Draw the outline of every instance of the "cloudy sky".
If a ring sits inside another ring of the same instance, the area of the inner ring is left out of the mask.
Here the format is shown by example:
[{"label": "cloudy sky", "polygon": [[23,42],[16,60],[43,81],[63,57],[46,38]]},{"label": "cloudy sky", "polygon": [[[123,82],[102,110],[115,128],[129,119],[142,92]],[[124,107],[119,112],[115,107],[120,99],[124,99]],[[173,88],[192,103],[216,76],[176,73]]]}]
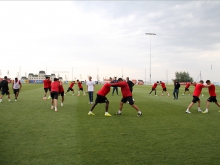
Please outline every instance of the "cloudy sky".
[{"label": "cloudy sky", "polygon": [[[9,73],[10,77],[14,78],[18,73],[23,76],[43,70],[48,74],[60,72],[60,76],[65,76],[70,79],[86,79],[89,74],[95,81],[98,74],[100,79],[111,76],[123,77],[127,77],[149,81],[151,67],[151,81],[163,80],[164,81],[169,81],[175,77],[175,72],[187,71],[194,80],[205,79],[210,79],[214,82],[220,82],[219,70],[220,66],[220,1],[29,1],[0,1],[0,49],[1,63],[0,67],[1,78]],[[154,36],[145,35],[145,33],[156,33]]]}]

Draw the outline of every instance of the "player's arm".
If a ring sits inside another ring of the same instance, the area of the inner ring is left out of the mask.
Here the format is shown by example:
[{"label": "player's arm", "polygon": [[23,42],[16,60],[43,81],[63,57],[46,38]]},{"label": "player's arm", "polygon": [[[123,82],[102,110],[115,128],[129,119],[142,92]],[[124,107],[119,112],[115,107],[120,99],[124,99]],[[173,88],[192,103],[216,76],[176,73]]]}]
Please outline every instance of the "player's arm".
[{"label": "player's arm", "polygon": [[12,89],[13,91],[14,81],[13,79],[12,85]]},{"label": "player's arm", "polygon": [[20,91],[22,87],[22,84],[19,80],[20,87]]}]

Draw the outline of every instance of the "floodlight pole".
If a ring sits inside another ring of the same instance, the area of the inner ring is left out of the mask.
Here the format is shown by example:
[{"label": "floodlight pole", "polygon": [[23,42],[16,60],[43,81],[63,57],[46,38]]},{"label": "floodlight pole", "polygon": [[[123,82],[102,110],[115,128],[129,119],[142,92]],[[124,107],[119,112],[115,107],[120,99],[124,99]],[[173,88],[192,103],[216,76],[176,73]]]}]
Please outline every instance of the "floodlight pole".
[{"label": "floodlight pole", "polygon": [[157,35],[154,33],[145,33],[146,35],[150,35],[150,80],[149,81],[151,85],[151,35]]}]

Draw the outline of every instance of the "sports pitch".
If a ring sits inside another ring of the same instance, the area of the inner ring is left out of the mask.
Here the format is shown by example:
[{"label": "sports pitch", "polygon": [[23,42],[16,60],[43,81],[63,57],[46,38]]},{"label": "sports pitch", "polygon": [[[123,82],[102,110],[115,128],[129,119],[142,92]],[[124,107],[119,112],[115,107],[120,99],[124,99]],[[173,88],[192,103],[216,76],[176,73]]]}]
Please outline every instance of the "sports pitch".
[{"label": "sports pitch", "polygon": [[[16,103],[12,94],[11,97],[12,101],[8,102],[6,96],[3,97],[3,103],[0,104],[0,165],[107,165],[212,165],[220,165],[220,119],[220,108],[211,103],[208,114],[198,113],[196,104],[191,109],[192,114],[186,114],[185,110],[192,100],[192,96],[181,96],[185,86],[181,86],[179,100],[173,100],[172,94],[173,86],[167,86],[170,97],[164,96],[159,96],[155,97],[152,91],[152,96],[147,95],[151,91],[151,86],[134,86],[133,96],[136,101],[135,104],[139,107],[143,114],[141,117],[137,117],[137,112],[128,104],[124,104],[121,116],[114,115],[118,110],[121,94],[112,96],[111,91],[107,96],[110,102],[109,109],[109,113],[113,115],[110,117],[104,117],[105,108],[105,104],[98,104],[94,110],[95,116],[88,116],[87,114],[91,106],[88,99],[88,95],[76,97],[76,93],[77,89],[74,85],[75,95],[74,97],[70,91],[65,97],[64,106],[60,106],[60,97],[58,101],[58,113],[50,109],[50,100],[42,100],[44,92],[42,84],[23,84],[22,90]],[[201,109],[205,111],[205,104],[208,97],[208,89],[203,89],[204,97],[200,97],[201,101]],[[216,86],[217,98],[220,102],[220,89]],[[157,95],[161,94],[161,87],[157,86]],[[96,85],[96,92],[102,85]],[[68,87],[67,83],[64,87],[65,91]],[[190,87],[191,94],[194,87]]]}]

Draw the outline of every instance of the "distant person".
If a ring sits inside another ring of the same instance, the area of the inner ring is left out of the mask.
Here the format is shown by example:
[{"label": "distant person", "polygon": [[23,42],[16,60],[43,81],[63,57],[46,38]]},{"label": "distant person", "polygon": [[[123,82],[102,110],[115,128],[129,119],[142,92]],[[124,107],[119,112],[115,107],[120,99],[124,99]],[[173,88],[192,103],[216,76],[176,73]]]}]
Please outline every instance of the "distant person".
[{"label": "distant person", "polygon": [[97,104],[99,103],[102,104],[100,103],[105,103],[105,116],[111,117],[109,116],[111,116],[108,112],[109,102],[107,98],[106,97],[106,96],[110,91],[111,84],[109,83],[105,83],[102,87],[97,93],[97,96],[95,102],[92,106],[88,114],[89,115],[96,115],[91,111],[93,111]]},{"label": "distant person", "polygon": [[[117,86],[113,86],[112,96],[113,96],[115,91],[116,91],[117,96],[118,94],[118,87]],[[113,79],[112,83],[117,83],[118,81],[117,82],[117,77],[114,77],[114,81]]]},{"label": "distant person", "polygon": [[156,91],[157,86],[159,83],[159,81],[158,81],[154,83],[152,87],[151,92],[149,94],[150,96],[152,92],[155,91],[155,96],[157,96]]},{"label": "distant person", "polygon": [[45,79],[43,81],[44,89],[44,93],[45,91],[43,99],[46,100],[47,98],[47,93],[49,89],[49,85],[48,87],[49,83],[48,80],[49,82],[49,77],[45,77]]},{"label": "distant person", "polygon": [[76,96],[80,96],[80,91],[84,92],[83,93],[83,95],[86,95],[84,91],[83,90],[82,82],[78,80],[77,79],[78,89],[78,95]]},{"label": "distant person", "polygon": [[75,81],[73,81],[71,82],[69,87],[64,95],[65,95],[70,91],[72,91],[72,97],[74,95],[74,91],[73,87],[75,83]]},{"label": "distant person", "polygon": [[63,104],[64,102],[64,90],[62,81],[60,80],[59,93],[59,94],[62,98],[61,102],[61,106],[65,105]]},{"label": "distant person", "polygon": [[189,88],[191,84],[194,84],[191,82],[187,82],[185,88],[184,93],[181,95],[185,95],[185,94],[187,91],[189,96],[190,94]]},{"label": "distant person", "polygon": [[16,79],[12,82],[12,87],[15,97],[15,101],[17,101],[18,96],[22,87],[22,85],[20,81],[19,82],[18,78],[14,78]]},{"label": "distant person", "polygon": [[[51,93],[51,86],[52,80],[51,82],[50,77],[48,77],[48,87],[49,93]],[[51,95],[49,94],[48,98],[46,99],[50,99],[51,97]]]},{"label": "distant person", "polygon": [[1,93],[0,98],[0,104],[2,101],[2,97],[3,99],[4,94],[8,95],[8,101],[10,102],[11,101],[10,96],[10,94],[8,84],[7,76],[4,76],[4,78],[0,83],[0,89]]},{"label": "distant person", "polygon": [[219,104],[216,98],[217,96],[215,90],[215,85],[210,83],[212,82],[209,80],[208,80],[206,81],[207,85],[210,85],[208,89],[209,91],[210,97],[207,99],[206,104],[206,110],[202,113],[208,113],[209,106],[211,102],[214,102],[219,108],[220,106],[220,102]]},{"label": "distant person", "polygon": [[89,104],[93,104],[93,95],[95,88],[95,83],[96,82],[92,81],[92,77],[90,75],[89,77],[89,81],[86,82],[87,90],[86,91],[88,92],[89,98]]},{"label": "distant person", "polygon": [[160,81],[160,83],[162,87],[162,92],[161,96],[163,96],[163,93],[166,92],[168,97],[170,96],[170,95],[167,90],[166,86],[164,82]]},{"label": "distant person", "polygon": [[202,89],[203,88],[207,88],[211,85],[204,85],[204,81],[202,80],[200,80],[200,83],[194,83],[195,87],[193,94],[193,99],[191,103],[189,105],[186,111],[186,113],[190,114],[191,112],[189,111],[192,106],[197,102],[198,102],[198,112],[202,112],[202,110],[200,108],[200,101],[199,97],[201,93]]},{"label": "distant person", "polygon": [[173,92],[174,100],[177,100],[178,98],[179,91],[180,85],[180,83],[176,80],[174,80],[174,88]]},{"label": "distant person", "polygon": [[127,102],[128,101],[131,106],[138,112],[137,116],[139,117],[142,116],[142,112],[139,109],[134,103],[132,96],[132,94],[127,83],[128,82],[123,81],[122,77],[121,79],[120,77],[118,80],[118,83],[112,83],[112,86],[116,86],[121,87],[121,90],[123,98],[121,99],[118,112],[117,111],[116,115],[121,115],[122,110],[123,108],[123,104]]},{"label": "distant person", "polygon": [[61,84],[56,77],[55,79],[54,77],[54,80],[51,84],[51,99],[52,97],[51,104],[51,109],[55,109],[55,113],[56,112],[58,111],[57,106],[58,99],[60,86]]}]

